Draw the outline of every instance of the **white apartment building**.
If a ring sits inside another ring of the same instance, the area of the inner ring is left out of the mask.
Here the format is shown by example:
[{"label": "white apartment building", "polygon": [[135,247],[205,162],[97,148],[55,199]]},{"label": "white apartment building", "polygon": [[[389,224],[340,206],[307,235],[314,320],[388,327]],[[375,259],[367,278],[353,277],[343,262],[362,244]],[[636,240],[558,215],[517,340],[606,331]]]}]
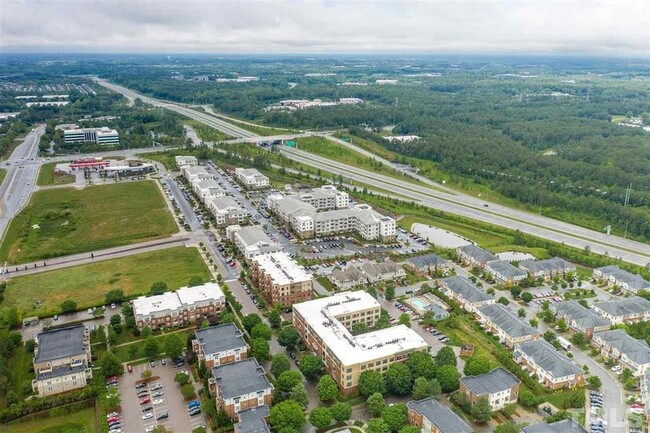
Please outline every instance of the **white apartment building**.
[{"label": "white apartment building", "polygon": [[249,168],[235,168],[235,176],[240,183],[247,189],[260,189],[269,187],[270,183],[269,178],[259,172],[258,170]]},{"label": "white apartment building", "polygon": [[258,256],[282,251],[282,245],[275,241],[271,240],[260,226],[252,226],[242,227],[238,225],[234,225],[226,228],[226,235],[234,244],[237,249],[244,257],[248,261]]},{"label": "white apartment building", "polygon": [[180,156],[175,156],[175,162],[177,166],[177,167],[181,168],[185,166],[196,166],[198,165],[198,161],[196,157],[192,156],[186,156],[178,155]]},{"label": "white apartment building", "polygon": [[64,136],[64,143],[78,143],[89,142],[104,145],[108,145],[119,144],[119,134],[115,129],[111,129],[107,127],[103,127],[99,128],[92,128],[70,129],[63,130]]},{"label": "white apartment building", "polygon": [[291,196],[311,205],[318,211],[348,208],[349,206],[349,195],[345,192],[337,190],[336,186],[332,185],[326,185],[319,188],[313,188],[310,192],[293,194]]},{"label": "white apartment building", "polygon": [[200,200],[204,203],[213,198],[219,197],[223,197],[226,195],[225,191],[221,188],[216,180],[209,179],[205,180],[194,179],[191,185],[193,190]]},{"label": "white apartment building", "polygon": [[221,227],[232,225],[243,224],[248,221],[249,215],[235,200],[227,196],[223,196],[221,197],[215,197],[207,200],[206,205],[216,220],[216,226]]},{"label": "white apartment building", "polygon": [[215,176],[209,173],[206,168],[201,166],[196,166],[189,165],[181,167],[181,172],[185,179],[191,184],[196,181],[203,180],[214,180]]}]

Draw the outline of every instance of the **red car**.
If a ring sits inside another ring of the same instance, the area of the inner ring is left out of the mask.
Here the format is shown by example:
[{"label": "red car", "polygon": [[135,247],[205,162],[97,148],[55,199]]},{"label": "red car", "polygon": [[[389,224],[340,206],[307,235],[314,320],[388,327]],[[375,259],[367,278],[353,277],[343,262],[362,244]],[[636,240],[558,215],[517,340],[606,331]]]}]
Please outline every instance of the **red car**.
[{"label": "red car", "polygon": [[107,419],[107,423],[109,423],[109,424],[114,422],[119,421],[119,417],[115,416]]},{"label": "red car", "polygon": [[144,398],[140,400],[140,404],[142,405],[150,403],[150,398]]},{"label": "red car", "polygon": [[234,267],[238,264],[234,261],[232,261],[229,265],[229,266]]}]

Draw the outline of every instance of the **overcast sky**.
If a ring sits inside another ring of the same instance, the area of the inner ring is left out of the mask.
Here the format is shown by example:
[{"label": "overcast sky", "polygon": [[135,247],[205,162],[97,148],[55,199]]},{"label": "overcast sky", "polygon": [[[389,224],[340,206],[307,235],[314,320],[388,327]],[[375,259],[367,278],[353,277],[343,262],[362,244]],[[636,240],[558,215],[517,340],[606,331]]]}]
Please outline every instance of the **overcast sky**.
[{"label": "overcast sky", "polygon": [[648,57],[650,50],[650,0],[390,0],[364,1],[238,0],[0,0],[0,46],[3,51],[107,52],[216,53],[477,53],[630,55]]}]

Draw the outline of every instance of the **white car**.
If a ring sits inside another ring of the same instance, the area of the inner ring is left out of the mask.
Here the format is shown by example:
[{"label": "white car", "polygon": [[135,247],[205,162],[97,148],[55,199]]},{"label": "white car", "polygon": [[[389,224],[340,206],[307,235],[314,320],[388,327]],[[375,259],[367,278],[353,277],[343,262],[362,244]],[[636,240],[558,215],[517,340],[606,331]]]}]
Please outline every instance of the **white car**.
[{"label": "white car", "polygon": [[615,372],[621,370],[621,366],[620,365],[616,365],[612,367],[611,370]]},{"label": "white car", "polygon": [[154,401],[153,399],[153,404],[156,405],[162,404],[165,401],[162,399],[155,399]]},{"label": "white car", "polygon": [[153,413],[149,412],[142,416],[143,421],[144,420],[147,420],[153,418]]},{"label": "white car", "polygon": [[152,432],[157,426],[155,425],[150,425],[152,426],[148,426],[145,431],[148,433]]}]

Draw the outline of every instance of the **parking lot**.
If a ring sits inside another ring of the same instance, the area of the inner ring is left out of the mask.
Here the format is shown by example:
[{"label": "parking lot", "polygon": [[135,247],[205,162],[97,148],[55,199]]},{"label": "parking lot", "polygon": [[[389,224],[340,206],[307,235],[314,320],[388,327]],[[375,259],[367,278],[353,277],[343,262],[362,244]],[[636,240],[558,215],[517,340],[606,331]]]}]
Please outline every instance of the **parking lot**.
[{"label": "parking lot", "polygon": [[[119,381],[119,388],[121,396],[122,416],[122,432],[145,432],[157,425],[164,425],[167,430],[178,432],[191,432],[194,427],[207,424],[202,413],[191,417],[188,413],[188,406],[181,395],[180,388],[174,381],[176,373],[188,367],[174,368],[168,359],[165,366],[158,360],[152,369],[148,363],[139,365],[133,367],[133,372],[125,374]],[[141,380],[141,372],[151,368],[153,378],[160,377],[156,380],[152,380],[144,387],[136,390],[136,383]],[[141,405],[138,393],[145,390],[151,403]],[[142,409],[148,406],[152,407],[151,411],[143,412]],[[152,413],[151,418],[143,419],[144,414]],[[157,419],[164,413],[168,414],[167,418]],[[158,404],[151,404],[158,399],[163,400]]]}]

